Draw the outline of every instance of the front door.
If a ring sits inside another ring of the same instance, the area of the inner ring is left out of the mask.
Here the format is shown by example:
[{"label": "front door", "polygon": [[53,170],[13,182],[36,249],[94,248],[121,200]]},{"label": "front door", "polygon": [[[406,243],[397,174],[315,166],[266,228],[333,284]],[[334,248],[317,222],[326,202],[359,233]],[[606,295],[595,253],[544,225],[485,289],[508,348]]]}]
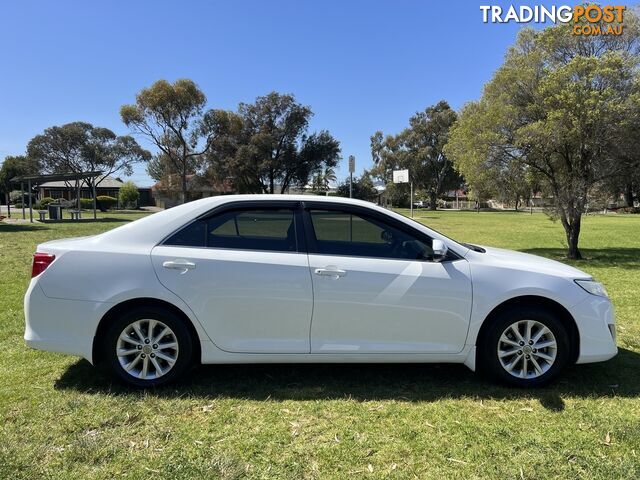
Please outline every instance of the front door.
[{"label": "front door", "polygon": [[309,251],[309,262],[313,280],[314,306],[311,330],[311,352],[316,353],[456,353],[463,349],[469,325],[471,308],[471,283],[468,262],[462,258],[452,257],[443,261],[433,261],[430,240],[421,233],[407,227],[343,206],[328,208],[319,203],[317,209],[307,205],[305,210]]},{"label": "front door", "polygon": [[310,349],[309,334],[313,298],[307,256],[300,246],[302,238],[296,205],[269,207],[241,207],[216,213],[208,218],[195,221],[152,250],[152,259],[154,268],[162,284],[181,298],[193,311],[214,343],[221,349],[231,352],[266,353],[308,353]]}]

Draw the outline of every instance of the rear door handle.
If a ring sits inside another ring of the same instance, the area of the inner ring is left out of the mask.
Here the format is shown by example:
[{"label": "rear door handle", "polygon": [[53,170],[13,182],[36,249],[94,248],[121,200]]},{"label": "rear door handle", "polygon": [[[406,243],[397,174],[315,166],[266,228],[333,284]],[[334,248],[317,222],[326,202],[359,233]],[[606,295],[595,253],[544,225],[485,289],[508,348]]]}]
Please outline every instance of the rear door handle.
[{"label": "rear door handle", "polygon": [[181,275],[185,273],[189,270],[196,268],[196,264],[185,260],[175,260],[171,261],[166,261],[161,265],[165,268],[170,269],[180,270]]},{"label": "rear door handle", "polygon": [[314,270],[315,274],[322,276],[330,276],[337,279],[337,278],[345,276],[348,273],[344,270],[341,270],[335,267],[327,267],[325,268],[318,268]]}]

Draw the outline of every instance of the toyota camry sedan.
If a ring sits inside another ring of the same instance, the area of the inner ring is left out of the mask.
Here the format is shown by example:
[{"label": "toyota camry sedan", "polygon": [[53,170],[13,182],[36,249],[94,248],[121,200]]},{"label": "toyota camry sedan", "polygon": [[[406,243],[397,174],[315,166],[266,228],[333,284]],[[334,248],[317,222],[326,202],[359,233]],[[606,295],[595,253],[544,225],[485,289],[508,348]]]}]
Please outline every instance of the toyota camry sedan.
[{"label": "toyota camry sedan", "polygon": [[206,198],[157,213],[96,236],[53,241],[39,245],[33,259],[32,278],[25,297],[26,343],[34,348],[80,356],[95,364],[104,363],[116,378],[137,387],[149,387],[172,382],[197,364],[316,362],[376,362],[459,363],[515,386],[536,387],[553,380],[568,364],[604,361],[617,354],[613,308],[602,285],[585,272],[552,260],[507,250],[459,243],[401,215],[365,202],[333,197],[252,195]]}]

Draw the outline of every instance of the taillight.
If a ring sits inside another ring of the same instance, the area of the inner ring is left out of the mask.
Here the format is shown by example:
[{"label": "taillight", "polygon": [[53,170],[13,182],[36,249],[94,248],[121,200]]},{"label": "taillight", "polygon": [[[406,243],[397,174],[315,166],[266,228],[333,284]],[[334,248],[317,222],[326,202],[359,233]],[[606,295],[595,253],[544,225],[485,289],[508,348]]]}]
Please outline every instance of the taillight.
[{"label": "taillight", "polygon": [[42,273],[53,261],[55,259],[55,255],[37,252],[33,256],[33,261],[31,278],[35,277]]}]

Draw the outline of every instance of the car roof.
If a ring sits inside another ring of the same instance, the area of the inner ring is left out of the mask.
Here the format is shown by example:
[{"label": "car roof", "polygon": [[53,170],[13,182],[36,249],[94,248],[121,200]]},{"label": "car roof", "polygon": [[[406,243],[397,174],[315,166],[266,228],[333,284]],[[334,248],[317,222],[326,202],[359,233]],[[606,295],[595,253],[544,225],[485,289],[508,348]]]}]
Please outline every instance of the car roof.
[{"label": "car roof", "polygon": [[205,214],[215,207],[228,203],[243,202],[257,202],[292,201],[340,204],[360,206],[383,213],[405,223],[411,223],[412,227],[422,231],[431,237],[445,240],[455,243],[457,247],[466,251],[468,249],[427,227],[404,216],[370,202],[342,197],[313,195],[259,194],[247,194],[245,195],[226,195],[204,198],[190,202],[153,214],[104,233],[99,236],[99,243],[108,242],[124,245],[146,247],[156,245],[169,235],[194,219]]}]

